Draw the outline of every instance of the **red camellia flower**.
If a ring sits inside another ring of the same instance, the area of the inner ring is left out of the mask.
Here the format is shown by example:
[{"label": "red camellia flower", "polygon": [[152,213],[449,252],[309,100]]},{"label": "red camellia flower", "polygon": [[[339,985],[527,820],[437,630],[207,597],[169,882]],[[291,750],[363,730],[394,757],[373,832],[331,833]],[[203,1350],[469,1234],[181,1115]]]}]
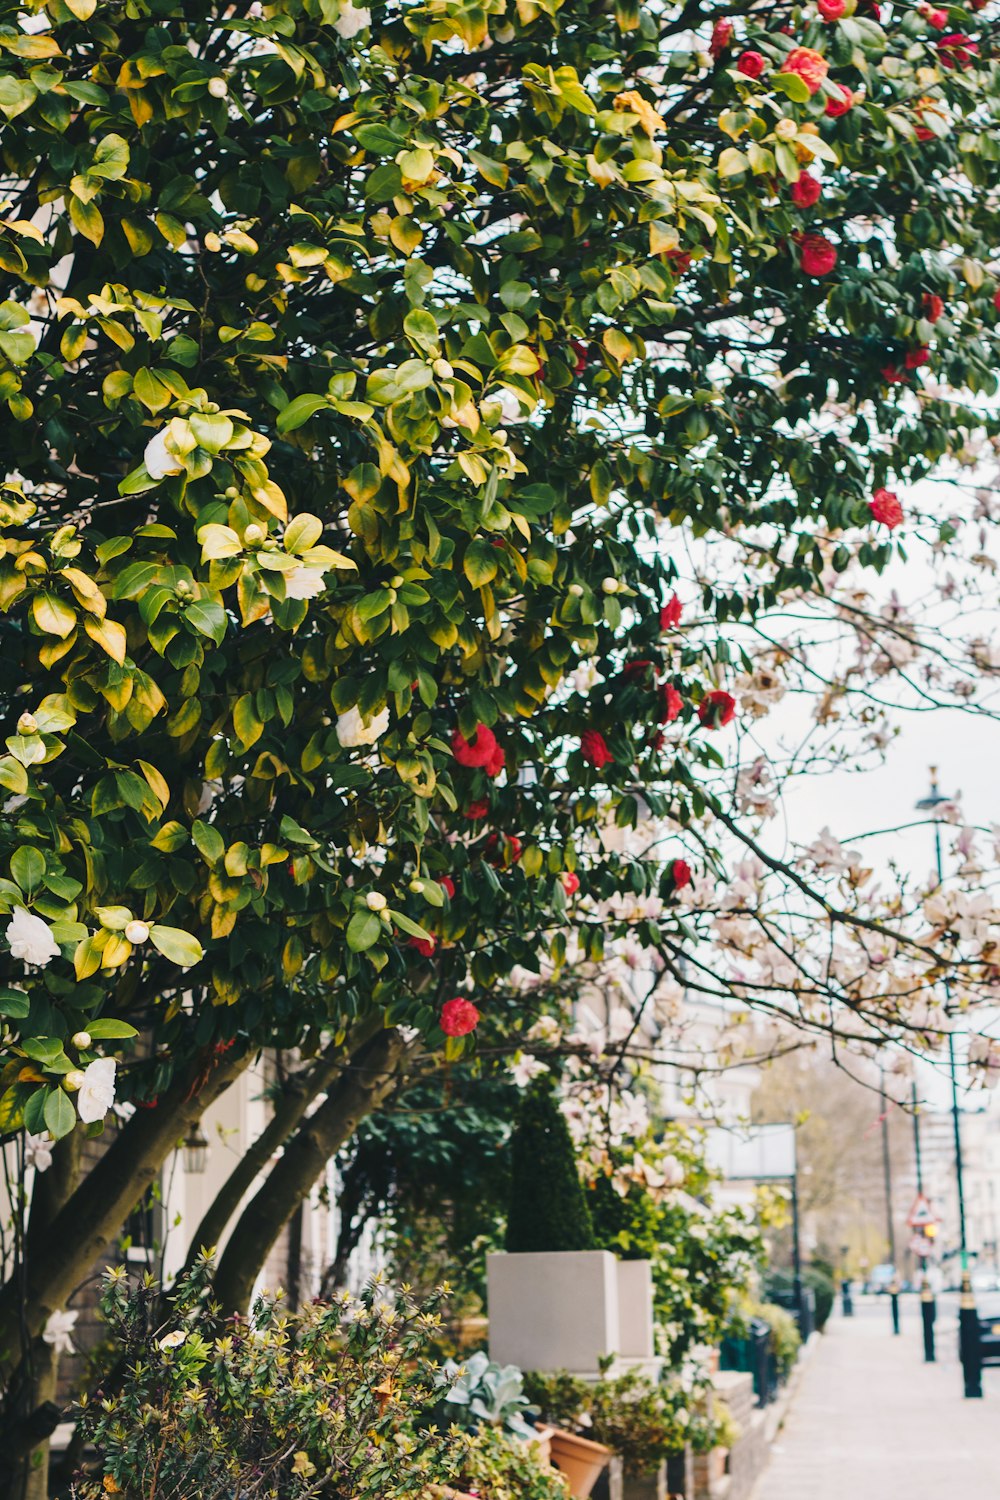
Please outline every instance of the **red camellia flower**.
[{"label": "red camellia flower", "polygon": [[454,898],[456,889],[454,881],[450,876],[444,875],[439,878],[438,883],[443,888],[450,899]]},{"label": "red camellia flower", "polygon": [[562,877],[562,884],[564,891],[567,896],[571,896],[578,892],[580,888],[580,881],[578,876],[573,872],[565,872]]},{"label": "red camellia flower", "polygon": [[442,1007],[439,1020],[440,1028],[447,1036],[458,1037],[467,1035],[475,1030],[480,1019],[480,1012],[473,1003],[462,998],[455,998],[446,1002]]},{"label": "red camellia flower", "polygon": [[673,593],[670,598],[660,611],[660,627],[661,631],[676,627],[680,624],[683,612],[683,607],[676,593]]},{"label": "red camellia flower", "polygon": [[670,263],[672,273],[677,277],[689,271],[692,261],[692,256],[691,252],[674,249],[666,252],[666,258]]},{"label": "red camellia flower", "polygon": [[948,20],[947,12],[930,4],[921,4],[918,8],[920,13],[930,26],[940,30],[947,24]]},{"label": "red camellia flower", "polygon": [[587,345],[577,339],[571,340],[571,347],[576,356],[576,360],[574,368],[574,375],[581,375],[585,369],[589,361]]},{"label": "red camellia flower", "polygon": [[927,364],[930,358],[928,346],[922,346],[907,352],[905,356],[904,363],[906,369],[911,370],[919,368]]},{"label": "red camellia flower", "polygon": [[807,172],[802,172],[797,181],[791,186],[791,198],[796,206],[803,209],[811,207],[817,202],[821,195],[821,184],[819,180]]},{"label": "red camellia flower", "polygon": [[506,867],[517,862],[522,852],[522,842],[516,835],[498,835],[494,833],[490,835],[486,842],[485,849],[485,857],[490,863],[500,867]]},{"label": "red camellia flower", "polygon": [[817,9],[824,20],[829,21],[836,20],[844,14],[846,7],[845,0],[818,0]]},{"label": "red camellia flower", "polygon": [[698,717],[703,726],[713,729],[724,727],[731,723],[735,717],[736,705],[735,699],[725,690],[712,690],[705,696],[698,708]]},{"label": "red camellia flower", "polygon": [[922,300],[923,316],[930,323],[936,323],[942,316],[945,310],[945,306],[943,300],[939,295],[931,293],[925,293]]},{"label": "red camellia flower", "polygon": [[408,945],[416,949],[422,956],[429,957],[433,955],[436,947],[436,941],[433,937],[429,939],[423,939],[415,937],[411,937],[408,942]]},{"label": "red camellia flower", "polygon": [[651,659],[637,659],[625,664],[620,677],[626,681],[633,681],[642,677],[655,665]]},{"label": "red camellia flower", "polygon": [[836,82],[833,87],[839,91],[839,97],[831,97],[826,100],[825,111],[827,116],[834,118],[840,117],[850,111],[856,102],[854,94],[848,86]]},{"label": "red camellia flower", "polygon": [[580,747],[585,761],[599,769],[614,759],[601,732],[593,729],[587,729],[581,736]]},{"label": "red camellia flower", "polygon": [[948,68],[968,69],[975,61],[979,52],[979,44],[960,33],[949,33],[938,38],[936,45],[939,49],[942,65]]},{"label": "red camellia flower", "polygon": [[683,706],[683,700],[680,693],[670,684],[665,684],[662,690],[662,704],[659,716],[659,723],[673,722],[679,715]]},{"label": "red camellia flower", "polygon": [[993,306],[1000,312],[1000,287],[993,295]]},{"label": "red camellia flower", "polygon": [[479,799],[469,803],[465,810],[464,816],[471,821],[477,821],[486,817],[489,810],[489,804],[488,799]]},{"label": "red camellia flower", "polygon": [[788,54],[782,66],[782,71],[797,74],[805,83],[811,96],[820,89],[830,67],[826,59],[814,49],[803,47],[796,47]]},{"label": "red camellia flower", "polygon": [[820,234],[811,234],[803,236],[800,244],[801,268],[806,275],[819,278],[828,274],[835,268],[838,256],[835,246]]},{"label": "red camellia flower", "polygon": [[709,49],[713,59],[717,59],[731,43],[734,35],[734,27],[732,21],[727,19],[718,19],[714,25]]},{"label": "red camellia flower", "polygon": [[484,768],[493,760],[499,747],[495,735],[487,726],[479,724],[471,741],[466,740],[457,728],[452,734],[452,750],[456,759],[462,766]]},{"label": "red camellia flower", "polygon": [[886,526],[890,531],[904,521],[904,512],[896,494],[884,488],[877,489],[869,503],[872,517],[875,521]]},{"label": "red camellia flower", "polygon": [[881,368],[880,372],[888,384],[906,384],[908,378],[904,371],[895,366],[888,365]]},{"label": "red camellia flower", "polygon": [[736,65],[738,71],[742,74],[753,79],[759,78],[765,72],[767,64],[765,58],[760,52],[753,50],[748,50],[741,55]]},{"label": "red camellia flower", "polygon": [[691,868],[684,859],[677,859],[672,864],[671,871],[675,890],[680,890],[690,884],[692,876]]}]

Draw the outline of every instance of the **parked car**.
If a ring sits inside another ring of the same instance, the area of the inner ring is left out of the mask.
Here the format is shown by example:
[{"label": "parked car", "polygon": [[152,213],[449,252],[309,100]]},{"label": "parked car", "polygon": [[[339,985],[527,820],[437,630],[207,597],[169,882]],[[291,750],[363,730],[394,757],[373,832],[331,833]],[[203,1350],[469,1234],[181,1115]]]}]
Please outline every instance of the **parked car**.
[{"label": "parked car", "polygon": [[866,1294],[883,1295],[888,1293],[892,1283],[898,1279],[895,1266],[890,1263],[885,1263],[876,1266],[872,1269],[865,1287]]}]

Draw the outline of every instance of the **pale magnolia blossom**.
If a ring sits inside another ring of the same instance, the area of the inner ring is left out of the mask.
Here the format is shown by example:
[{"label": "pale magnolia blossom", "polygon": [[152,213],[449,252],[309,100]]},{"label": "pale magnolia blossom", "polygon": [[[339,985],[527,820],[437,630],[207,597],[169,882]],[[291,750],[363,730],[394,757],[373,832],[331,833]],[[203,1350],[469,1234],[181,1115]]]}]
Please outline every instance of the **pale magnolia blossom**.
[{"label": "pale magnolia blossom", "polygon": [[[547,1045],[556,1045],[561,1041],[562,1029],[557,1019],[551,1016],[542,1016],[531,1026],[525,1036],[528,1041],[540,1043]],[[536,981],[539,976],[532,976]]]},{"label": "pale magnolia blossom", "polygon": [[709,876],[699,875],[694,878],[690,884],[681,890],[680,897],[681,904],[693,910],[710,910],[716,907],[719,903],[715,882]]},{"label": "pale magnolia blossom", "polygon": [[56,1354],[76,1352],[71,1335],[79,1315],[78,1311],[61,1310],[52,1313],[46,1323],[42,1335],[43,1341],[52,1347]]},{"label": "pale magnolia blossom", "polygon": [[371,13],[369,9],[348,3],[341,5],[340,13],[334,24],[335,31],[345,40],[349,40],[371,25]]},{"label": "pale magnolia blossom", "polygon": [[308,600],[322,593],[325,587],[325,576],[321,569],[300,565],[284,575],[285,593],[287,599]]},{"label": "pale magnolia blossom", "polygon": [[526,1088],[536,1078],[550,1071],[549,1066],[530,1054],[520,1055],[510,1065],[510,1072],[513,1079],[518,1088]]},{"label": "pale magnolia blossom", "polygon": [[114,1059],[100,1058],[90,1063],[85,1070],[77,1097],[77,1110],[81,1122],[87,1124],[102,1121],[115,1102],[115,1083],[116,1065]]},{"label": "pale magnolia blossom", "polygon": [[165,442],[170,428],[162,430],[149,440],[144,451],[144,463],[147,471],[152,479],[158,480],[181,473],[184,468],[182,460],[168,449]]},{"label": "pale magnolia blossom", "polygon": [[860,855],[855,851],[845,850],[838,839],[831,832],[829,827],[825,826],[818,837],[806,850],[802,863],[811,862],[818,871],[832,873],[847,873],[860,864]]},{"label": "pale magnolia blossom", "polygon": [[36,1135],[26,1134],[24,1152],[25,1168],[34,1168],[39,1174],[49,1169],[52,1163],[52,1153],[54,1141],[47,1131]]},{"label": "pale magnolia blossom", "polygon": [[758,757],[750,767],[745,767],[738,772],[736,792],[739,809],[742,814],[768,819],[776,815],[777,809],[774,778],[770,766],[764,757]]},{"label": "pale magnolia blossom", "polygon": [[767,665],[757,664],[752,674],[743,674],[736,679],[735,690],[741,710],[755,717],[763,717],[785,696],[786,688],[784,680],[774,668]]},{"label": "pale magnolia blossom", "polygon": [[15,906],[11,918],[6,927],[6,935],[12,958],[29,965],[44,967],[53,959],[60,957],[60,950],[47,923],[21,906]]},{"label": "pale magnolia blossom", "polygon": [[356,706],[350,708],[338,717],[336,726],[337,736],[342,747],[349,748],[374,745],[389,727],[389,711],[386,707],[378,713],[366,719]]},{"label": "pale magnolia blossom", "polygon": [[658,1166],[665,1188],[677,1188],[683,1185],[686,1175],[684,1167],[678,1158],[670,1153],[659,1160]]},{"label": "pale magnolia blossom", "polygon": [[968,1062],[970,1069],[975,1069],[979,1080],[985,1087],[992,1089],[1000,1082],[1000,1041],[983,1035],[971,1037],[968,1053]]}]

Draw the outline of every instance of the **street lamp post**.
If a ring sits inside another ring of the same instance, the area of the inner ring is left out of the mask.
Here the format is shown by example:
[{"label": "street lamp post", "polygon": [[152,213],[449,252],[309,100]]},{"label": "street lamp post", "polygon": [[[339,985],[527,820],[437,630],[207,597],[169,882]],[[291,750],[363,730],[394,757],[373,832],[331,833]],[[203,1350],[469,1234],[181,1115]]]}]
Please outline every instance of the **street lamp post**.
[{"label": "street lamp post", "polygon": [[[979,1359],[979,1333],[978,1320],[968,1267],[968,1247],[966,1226],[960,1110],[956,1059],[953,1036],[949,1029],[948,1046],[952,1104],[952,1113],[959,1224],[961,1268],[960,1327],[959,1331],[960,1357],[963,1367],[965,1397],[982,1398],[981,1369]],[[917,810],[930,812],[933,816],[936,869],[939,885],[943,884],[944,874],[939,820],[935,810],[950,800],[940,792],[936,767],[930,767],[931,786],[929,795],[916,803]],[[950,1010],[951,988],[949,981],[945,977],[944,984],[946,1000]]]}]

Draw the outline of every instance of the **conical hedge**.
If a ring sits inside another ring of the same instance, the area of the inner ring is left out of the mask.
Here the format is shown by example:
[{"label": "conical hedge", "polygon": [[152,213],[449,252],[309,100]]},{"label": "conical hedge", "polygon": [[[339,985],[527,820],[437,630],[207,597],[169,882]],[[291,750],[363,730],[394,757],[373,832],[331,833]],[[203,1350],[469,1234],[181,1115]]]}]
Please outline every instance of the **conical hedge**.
[{"label": "conical hedge", "polygon": [[573,1141],[551,1088],[539,1087],[525,1094],[512,1140],[511,1196],[505,1247],[511,1252],[594,1250],[595,1246],[593,1225],[577,1170]]}]

